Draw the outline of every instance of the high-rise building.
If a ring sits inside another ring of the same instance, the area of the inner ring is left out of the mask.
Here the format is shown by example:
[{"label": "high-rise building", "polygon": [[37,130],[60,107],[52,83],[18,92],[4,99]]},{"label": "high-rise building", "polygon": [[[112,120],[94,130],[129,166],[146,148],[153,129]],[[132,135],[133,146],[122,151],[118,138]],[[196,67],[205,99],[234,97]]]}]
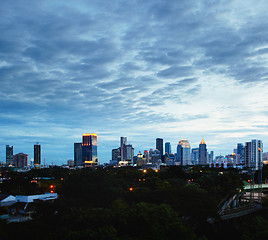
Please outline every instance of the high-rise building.
[{"label": "high-rise building", "polygon": [[34,167],[36,168],[40,168],[41,166],[41,145],[38,143],[37,142],[34,146]]},{"label": "high-rise building", "polygon": [[121,154],[120,152],[121,157],[121,161],[125,161],[127,160],[123,157],[126,156],[126,152],[125,154],[124,151],[125,147],[124,147],[127,143],[127,137],[121,137],[120,140],[120,148]]},{"label": "high-rise building", "polygon": [[199,148],[192,148],[191,157],[191,161],[193,165],[197,165],[198,164],[199,152]]},{"label": "high-rise building", "polygon": [[112,149],[112,161],[119,161],[121,158],[121,148],[115,148],[117,149]]},{"label": "high-rise building", "polygon": [[210,164],[213,163],[214,157],[214,151],[210,151],[210,153],[208,155],[208,160]]},{"label": "high-rise building", "polygon": [[178,164],[183,166],[187,165],[191,165],[191,148],[189,143],[187,139],[181,139],[178,144],[177,149],[177,162],[180,163]]},{"label": "high-rise building", "polygon": [[201,142],[199,145],[199,165],[206,165],[207,163],[207,149],[206,144],[203,138]]},{"label": "high-rise building", "polygon": [[15,154],[13,157],[13,164],[15,167],[22,168],[28,166],[28,155],[23,153],[17,153],[19,154]]},{"label": "high-rise building", "polygon": [[156,149],[157,150],[154,150],[150,149],[149,156],[150,161],[153,165],[154,164],[160,165],[162,161],[161,160],[161,155],[160,151]]},{"label": "high-rise building", "polygon": [[238,143],[237,146],[237,151],[236,153],[238,157],[237,157],[239,161],[238,163],[237,161],[237,164],[242,165],[246,164],[244,162],[244,147],[242,143]]},{"label": "high-rise building", "polygon": [[165,153],[169,156],[171,153],[171,146],[170,142],[166,142],[165,145]]},{"label": "high-rise building", "polygon": [[12,166],[13,164],[13,146],[6,145],[6,165],[8,166]]},{"label": "high-rise building", "polygon": [[134,149],[131,144],[127,144],[129,145],[123,145],[123,158],[124,160],[122,161],[128,162],[128,166],[129,165],[133,164],[134,150]]},{"label": "high-rise building", "polygon": [[81,166],[83,165],[82,156],[82,143],[74,143],[74,166]]},{"label": "high-rise building", "polygon": [[97,134],[89,133],[87,133],[82,135],[82,162],[83,166],[88,167],[94,166],[98,165],[97,150]]},{"label": "high-rise building", "polygon": [[259,140],[254,139],[250,142],[246,142],[245,145],[244,156],[245,162],[245,166],[250,168],[253,170],[258,170],[262,168],[262,162],[263,144],[261,140]]},{"label": "high-rise building", "polygon": [[156,141],[156,148],[159,152],[160,151],[161,158],[163,155],[163,139],[161,138],[157,138]]}]

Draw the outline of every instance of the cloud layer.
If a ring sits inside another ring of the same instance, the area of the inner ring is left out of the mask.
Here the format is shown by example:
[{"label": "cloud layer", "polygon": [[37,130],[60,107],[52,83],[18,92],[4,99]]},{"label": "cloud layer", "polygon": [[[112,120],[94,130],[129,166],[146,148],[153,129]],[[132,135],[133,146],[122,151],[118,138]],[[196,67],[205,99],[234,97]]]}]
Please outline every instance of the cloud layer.
[{"label": "cloud layer", "polygon": [[135,1],[23,1],[2,1],[0,12],[0,121],[1,125],[0,134],[1,153],[0,161],[5,161],[5,144],[14,145],[15,152],[27,152],[32,158],[33,152],[33,144],[37,141],[43,145],[43,155],[47,162],[61,163],[73,157],[73,143],[81,140],[82,132],[96,132],[99,136],[99,157],[102,162],[109,162],[111,154],[111,149],[118,146],[120,136],[127,136],[137,151],[155,147],[155,137],[162,137],[173,144],[173,150],[180,138],[188,138],[192,147],[196,147],[202,138],[206,140],[209,149],[223,154],[231,152],[237,142],[244,142],[256,137],[268,142],[267,113],[268,101],[267,86],[268,40],[267,1],[165,1],[161,0]]}]

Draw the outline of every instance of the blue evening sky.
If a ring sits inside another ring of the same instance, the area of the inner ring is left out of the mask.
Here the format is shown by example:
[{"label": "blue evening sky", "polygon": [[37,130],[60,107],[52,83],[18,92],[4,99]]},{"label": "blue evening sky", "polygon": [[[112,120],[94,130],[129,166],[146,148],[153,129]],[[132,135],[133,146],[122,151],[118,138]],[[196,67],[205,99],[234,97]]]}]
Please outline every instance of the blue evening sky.
[{"label": "blue evening sky", "polygon": [[81,133],[98,133],[98,155],[101,163],[108,162],[111,158],[111,149],[119,146],[120,136],[126,136],[135,149],[135,154],[146,149],[155,148],[155,138],[160,137],[172,144],[173,152],[179,140],[186,137],[192,147],[197,147],[203,137],[209,149],[215,151],[215,155],[232,153],[237,143],[249,141],[254,138],[263,140],[265,152],[268,141],[268,33],[268,0],[202,0],[132,0],[77,0],[73,1],[41,0],[2,0],[0,11],[0,161],[5,162],[5,144],[14,145],[14,153],[23,152],[29,154],[29,159],[33,157],[33,145],[37,142],[41,143],[42,157],[48,163],[61,164],[73,158],[73,142],[81,142]]}]

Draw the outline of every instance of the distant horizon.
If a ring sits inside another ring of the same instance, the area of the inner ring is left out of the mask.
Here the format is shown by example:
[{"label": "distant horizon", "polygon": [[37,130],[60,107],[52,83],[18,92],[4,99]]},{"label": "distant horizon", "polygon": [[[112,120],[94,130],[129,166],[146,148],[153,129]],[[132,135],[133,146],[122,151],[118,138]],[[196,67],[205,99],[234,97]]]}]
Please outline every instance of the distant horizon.
[{"label": "distant horizon", "polygon": [[[74,152],[72,153],[72,157],[68,158],[66,158],[65,162],[64,160],[59,163],[56,161],[51,160],[53,159],[48,159],[48,160],[44,157],[43,158],[43,152],[42,143],[38,142],[41,146],[41,165],[44,165],[44,158],[46,159],[46,165],[59,165],[66,164],[68,160],[74,160]],[[13,153],[14,155],[20,153],[28,154],[28,163],[30,166],[30,161],[33,157],[34,147],[35,143],[32,146],[32,153],[29,154],[29,153],[22,151],[17,152],[15,146],[16,145],[8,144],[4,145],[4,154],[5,155],[0,158],[0,162],[5,163],[6,161],[5,154],[6,154],[5,150],[7,145],[13,146]],[[238,143],[242,143],[244,147],[245,146],[245,142],[249,142],[253,140],[253,139],[262,140],[262,139],[253,138],[248,140],[244,142],[237,142],[232,149],[228,152],[223,153],[219,153],[215,152],[215,150],[210,149],[206,141],[204,140],[207,146],[207,149],[210,154],[210,151],[214,151],[214,158],[218,156],[224,156],[224,157],[229,154],[233,153],[233,151],[237,146]],[[134,157],[135,155],[136,157],[139,152],[139,151],[143,154],[144,151],[147,150],[149,151],[151,149],[156,150],[155,145],[151,147],[137,150],[134,145],[130,142],[129,141],[127,137],[127,144],[131,144],[134,148]],[[107,159],[106,161],[99,158],[99,147],[98,150],[98,161],[100,164],[109,163],[111,159],[112,151],[112,149],[119,148],[120,146],[120,138],[119,136],[118,142],[118,146],[116,146],[110,149],[110,159]],[[175,150],[172,144],[170,142],[171,146],[171,151],[173,154],[177,153],[177,145],[175,145]],[[188,140],[192,150],[192,148],[198,148],[199,144],[194,147],[192,146],[190,141],[186,138],[183,138]],[[169,141],[163,141],[163,149],[165,152],[165,143]],[[263,143],[263,153],[264,153],[268,150],[265,150],[265,144]],[[74,150],[74,146],[73,145],[72,151]],[[45,156],[48,156],[46,152]],[[102,152],[100,156],[103,156]],[[76,143],[75,141],[73,144]]]}]

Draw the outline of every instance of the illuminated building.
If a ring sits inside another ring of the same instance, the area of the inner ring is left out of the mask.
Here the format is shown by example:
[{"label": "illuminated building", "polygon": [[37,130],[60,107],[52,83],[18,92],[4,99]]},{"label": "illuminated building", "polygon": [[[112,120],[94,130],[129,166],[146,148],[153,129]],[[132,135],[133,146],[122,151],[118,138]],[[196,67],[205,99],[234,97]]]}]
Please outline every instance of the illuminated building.
[{"label": "illuminated building", "polygon": [[165,145],[165,153],[168,155],[172,154],[171,153],[171,146],[170,142],[166,142]]},{"label": "illuminated building", "polygon": [[12,166],[13,164],[13,146],[6,145],[6,165],[8,166]]},{"label": "illuminated building", "polygon": [[163,155],[163,139],[161,138],[157,138],[156,141],[156,148],[159,152],[160,151],[161,158]]},{"label": "illuminated building", "polygon": [[189,143],[187,139],[183,139],[179,141],[177,148],[177,162],[181,165],[185,166],[186,165],[191,165],[191,151],[190,153],[191,148]]},{"label": "illuminated building", "polygon": [[41,166],[41,145],[37,143],[37,144],[34,145],[34,167],[36,168],[40,168]]},{"label": "illuminated building", "polygon": [[82,143],[74,143],[74,165],[77,166],[81,166],[83,165],[82,158]]},{"label": "illuminated building", "polygon": [[250,142],[246,142],[245,145],[244,156],[245,162],[245,166],[250,168],[254,170],[258,170],[262,168],[262,162],[263,144],[262,142],[263,141],[254,139]]},{"label": "illuminated building", "polygon": [[15,154],[13,157],[13,164],[15,167],[22,168],[27,166],[28,164],[28,155],[23,153],[17,153],[19,154]]},{"label": "illuminated building", "polygon": [[89,133],[82,135],[82,162],[83,166],[88,167],[92,166],[96,166],[98,164],[97,151],[97,134]]},{"label": "illuminated building", "polygon": [[199,153],[198,164],[201,165],[206,165],[207,163],[207,149],[206,144],[203,138],[201,142],[199,145]]}]

